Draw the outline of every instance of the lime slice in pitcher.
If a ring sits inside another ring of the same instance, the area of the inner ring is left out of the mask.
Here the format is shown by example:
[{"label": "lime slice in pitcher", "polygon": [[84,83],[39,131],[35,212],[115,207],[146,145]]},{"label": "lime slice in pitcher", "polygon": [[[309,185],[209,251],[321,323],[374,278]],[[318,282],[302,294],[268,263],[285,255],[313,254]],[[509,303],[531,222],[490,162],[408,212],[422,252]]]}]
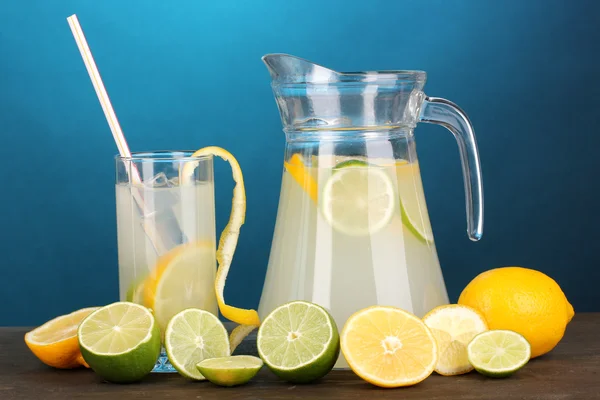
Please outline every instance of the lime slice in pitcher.
[{"label": "lime slice in pitcher", "polygon": [[401,220],[406,229],[420,241],[426,243],[433,243],[433,238],[431,228],[426,226],[427,216],[423,214],[426,207],[424,194],[422,185],[420,181],[420,172],[418,162],[409,163],[405,160],[398,160],[395,165],[395,171],[399,184]]},{"label": "lime slice in pitcher", "polygon": [[325,184],[322,195],[321,208],[323,214],[327,221],[339,232],[353,236],[362,236],[376,233],[389,223],[394,213],[397,201],[392,181],[383,168],[372,166],[361,160],[348,160],[336,165],[333,173]]}]

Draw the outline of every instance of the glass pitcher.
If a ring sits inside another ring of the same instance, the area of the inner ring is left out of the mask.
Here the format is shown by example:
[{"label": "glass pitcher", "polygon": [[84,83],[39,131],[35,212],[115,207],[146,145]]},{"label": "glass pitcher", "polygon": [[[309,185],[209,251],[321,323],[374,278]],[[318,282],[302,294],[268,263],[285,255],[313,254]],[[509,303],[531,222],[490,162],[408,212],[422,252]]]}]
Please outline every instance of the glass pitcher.
[{"label": "glass pitcher", "polygon": [[469,239],[476,241],[482,237],[483,217],[483,199],[479,157],[472,126],[464,112],[454,104],[444,99],[427,97],[423,91],[427,73],[420,71],[393,71],[340,73],[290,55],[270,54],[262,57],[272,77],[272,86],[287,138],[282,186],[273,243],[259,309],[261,319],[282,303],[298,299],[314,302],[328,309],[341,329],[349,316],[360,309],[376,304],[397,306],[420,317],[436,306],[449,302],[434,243],[420,175],[413,130],[418,121],[442,125],[453,133],[458,143],[463,167]]}]

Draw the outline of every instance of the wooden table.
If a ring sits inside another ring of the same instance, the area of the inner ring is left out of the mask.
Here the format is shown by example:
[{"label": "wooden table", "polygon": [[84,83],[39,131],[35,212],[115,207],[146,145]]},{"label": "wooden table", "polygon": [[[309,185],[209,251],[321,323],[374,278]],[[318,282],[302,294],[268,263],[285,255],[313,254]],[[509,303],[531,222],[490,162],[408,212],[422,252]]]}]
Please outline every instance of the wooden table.
[{"label": "wooden table", "polygon": [[[208,382],[191,382],[175,374],[151,374],[141,383],[126,385],[109,384],[104,382],[90,370],[83,369],[66,371],[49,368],[39,362],[24,345],[23,336],[27,328],[0,328],[0,400],[25,399],[142,399],[198,399],[202,400],[219,399],[364,399],[368,400],[387,399],[484,399],[488,400],[523,399],[555,400],[562,399],[600,399],[600,313],[576,314],[563,340],[550,354],[534,360],[512,377],[502,380],[488,379],[474,372],[466,375],[454,377],[443,377],[435,374],[416,386],[392,390],[377,388],[361,380],[350,371],[334,371],[317,383],[302,385],[289,384],[279,380],[265,368],[249,385],[233,388],[220,388]],[[256,354],[256,346],[251,337],[235,353]]]}]

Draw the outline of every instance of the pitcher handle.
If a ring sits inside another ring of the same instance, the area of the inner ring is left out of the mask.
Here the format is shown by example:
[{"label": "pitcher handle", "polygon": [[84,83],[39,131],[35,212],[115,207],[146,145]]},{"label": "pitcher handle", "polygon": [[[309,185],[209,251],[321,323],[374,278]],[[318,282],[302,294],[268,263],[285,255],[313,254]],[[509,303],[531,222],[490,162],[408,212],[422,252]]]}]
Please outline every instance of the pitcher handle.
[{"label": "pitcher handle", "polygon": [[458,144],[464,180],[467,222],[467,230],[469,238],[474,241],[480,240],[483,233],[483,190],[480,160],[476,140],[471,122],[463,110],[450,101],[442,98],[426,97],[421,108],[419,122],[431,123],[443,126],[452,132]]}]

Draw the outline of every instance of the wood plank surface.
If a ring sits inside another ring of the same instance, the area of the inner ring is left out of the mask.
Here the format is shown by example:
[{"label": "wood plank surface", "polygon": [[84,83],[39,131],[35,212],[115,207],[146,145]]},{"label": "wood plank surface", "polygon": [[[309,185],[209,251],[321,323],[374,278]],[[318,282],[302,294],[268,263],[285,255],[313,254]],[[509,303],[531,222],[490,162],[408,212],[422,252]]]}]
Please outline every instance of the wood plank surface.
[{"label": "wood plank surface", "polygon": [[[555,400],[574,399],[600,399],[600,313],[578,313],[568,328],[564,339],[551,353],[533,360],[513,377],[501,380],[485,378],[475,372],[457,377],[443,377],[434,374],[423,382],[413,387],[389,390],[377,388],[361,380],[350,371],[333,371],[319,382],[303,385],[293,385],[280,380],[264,368],[254,380],[247,385],[234,388],[220,388],[208,382],[190,382],[175,374],[152,374],[140,383],[125,385],[112,384],[104,382],[90,370],[83,369],[67,371],[53,369],[42,364],[29,351],[22,340],[27,328],[0,328],[0,400],[25,399],[137,399],[143,400],[164,399],[198,399],[202,400],[221,399],[365,399],[369,400],[388,399],[463,399],[474,400],[479,399],[494,400],[518,399]],[[253,335],[242,344],[236,354],[257,354]]]}]

